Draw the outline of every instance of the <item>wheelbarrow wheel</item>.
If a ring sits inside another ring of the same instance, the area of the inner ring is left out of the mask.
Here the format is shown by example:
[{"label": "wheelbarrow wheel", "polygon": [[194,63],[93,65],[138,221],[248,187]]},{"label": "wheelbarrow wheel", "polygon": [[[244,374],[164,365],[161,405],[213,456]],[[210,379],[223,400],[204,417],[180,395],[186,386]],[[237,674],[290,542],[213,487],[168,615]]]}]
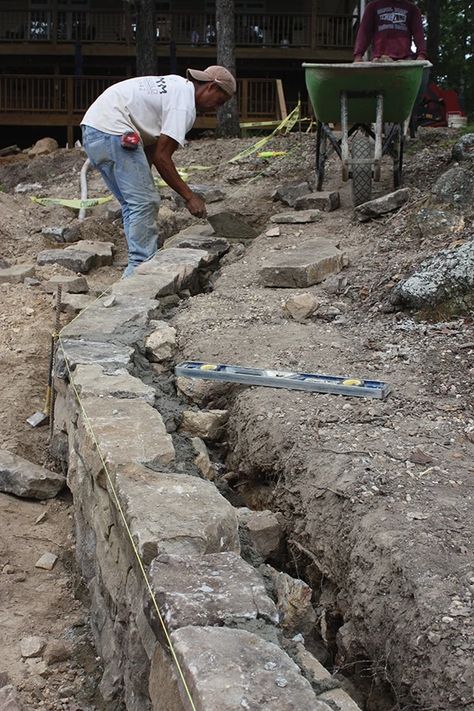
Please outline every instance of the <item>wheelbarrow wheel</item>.
[{"label": "wheelbarrow wheel", "polygon": [[352,189],[353,205],[356,206],[368,201],[371,197],[372,189],[372,172],[373,150],[372,141],[368,136],[360,135],[355,135],[351,143],[352,165]]}]

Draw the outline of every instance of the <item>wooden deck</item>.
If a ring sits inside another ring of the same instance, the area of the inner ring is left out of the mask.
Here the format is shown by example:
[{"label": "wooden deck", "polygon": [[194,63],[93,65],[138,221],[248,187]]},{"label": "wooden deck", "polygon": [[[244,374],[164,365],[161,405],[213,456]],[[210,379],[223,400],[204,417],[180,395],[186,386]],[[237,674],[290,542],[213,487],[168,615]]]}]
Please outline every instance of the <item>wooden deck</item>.
[{"label": "wooden deck", "polygon": [[[32,48],[48,48],[80,43],[101,51],[108,46],[116,54],[120,54],[120,49],[135,45],[136,21],[131,11],[34,9],[28,11],[15,9],[12,2],[12,9],[0,9],[0,49],[3,54],[12,51],[15,45],[29,45],[28,54]],[[335,15],[303,13],[245,13],[237,12],[235,16],[236,40],[236,49],[249,48],[264,50],[279,48],[285,50],[293,48],[351,48],[354,42],[356,19],[353,15]],[[156,39],[158,46],[169,45],[172,40],[178,47],[194,48],[202,51],[208,48],[215,52],[216,39],[215,18],[213,13],[172,12],[158,15],[156,19]]]},{"label": "wooden deck", "polygon": [[[34,75],[0,75],[0,125],[17,126],[48,126],[65,127],[67,131],[67,141],[70,147],[73,143],[73,128],[79,125],[86,110],[99,94],[112,84],[124,79],[124,77],[109,77]],[[240,118],[242,122],[253,122],[279,120],[286,116],[286,108],[281,81],[269,79],[242,79],[237,81]],[[213,116],[199,116],[195,124],[195,128],[215,128],[217,118]]]}]

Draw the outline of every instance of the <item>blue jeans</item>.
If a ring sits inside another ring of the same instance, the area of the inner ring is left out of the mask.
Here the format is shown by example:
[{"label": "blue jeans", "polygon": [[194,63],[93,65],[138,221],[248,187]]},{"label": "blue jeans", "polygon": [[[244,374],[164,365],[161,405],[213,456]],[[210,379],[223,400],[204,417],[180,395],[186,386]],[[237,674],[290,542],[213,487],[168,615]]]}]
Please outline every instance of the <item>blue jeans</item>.
[{"label": "blue jeans", "polygon": [[156,222],[156,214],[160,204],[160,196],[155,187],[150,168],[144,151],[141,145],[135,150],[128,150],[121,147],[120,136],[102,132],[90,126],[82,126],[83,145],[93,166],[99,170],[107,186],[120,203],[122,210],[123,225],[128,246],[128,264],[124,272],[123,277],[131,276],[136,266],[152,257],[158,249],[158,232]]}]

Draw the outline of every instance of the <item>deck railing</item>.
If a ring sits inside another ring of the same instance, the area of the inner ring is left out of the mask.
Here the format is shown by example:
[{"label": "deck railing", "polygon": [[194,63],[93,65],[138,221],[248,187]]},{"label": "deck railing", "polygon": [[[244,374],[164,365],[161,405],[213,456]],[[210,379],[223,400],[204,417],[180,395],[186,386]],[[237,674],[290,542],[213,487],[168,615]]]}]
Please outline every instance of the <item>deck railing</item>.
[{"label": "deck railing", "polygon": [[[56,11],[41,9],[26,11],[13,9],[0,11],[0,42],[15,42],[60,43],[69,42],[133,44],[135,40],[136,24],[134,16],[126,12],[116,11]],[[254,14],[236,13],[235,22],[236,46],[284,47],[352,47],[354,40],[356,19],[351,15],[313,15],[306,13],[280,14],[274,13]],[[204,46],[216,45],[215,15],[202,13],[169,13],[158,15],[156,19],[156,43],[166,44],[172,40],[179,45]]]},{"label": "deck railing", "polygon": [[[0,75],[0,123],[8,123],[8,115],[29,114],[39,119],[40,114],[61,114],[77,123],[95,98],[113,83],[123,80],[125,77],[33,75]],[[284,112],[284,103],[281,99],[282,94],[277,81],[269,79],[239,79],[238,83],[238,98],[241,120],[281,118]]]}]

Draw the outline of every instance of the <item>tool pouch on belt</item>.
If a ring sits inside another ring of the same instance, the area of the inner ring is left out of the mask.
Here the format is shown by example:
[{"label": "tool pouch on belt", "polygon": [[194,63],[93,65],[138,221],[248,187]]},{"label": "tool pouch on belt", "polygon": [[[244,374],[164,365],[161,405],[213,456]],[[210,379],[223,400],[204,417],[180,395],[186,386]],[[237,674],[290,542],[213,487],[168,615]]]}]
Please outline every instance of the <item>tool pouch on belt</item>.
[{"label": "tool pouch on belt", "polygon": [[140,137],[138,133],[134,132],[128,132],[121,135],[120,138],[120,142],[123,149],[130,150],[136,150],[140,144]]}]

